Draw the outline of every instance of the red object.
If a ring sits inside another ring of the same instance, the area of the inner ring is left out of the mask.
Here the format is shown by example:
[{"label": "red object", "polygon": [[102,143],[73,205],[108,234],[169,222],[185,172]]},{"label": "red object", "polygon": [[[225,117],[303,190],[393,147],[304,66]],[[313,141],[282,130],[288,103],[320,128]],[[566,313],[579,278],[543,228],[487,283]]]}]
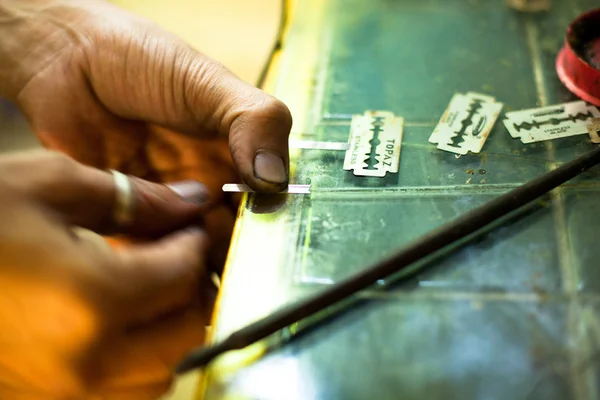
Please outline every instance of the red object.
[{"label": "red object", "polygon": [[556,63],[556,68],[559,78],[568,89],[577,96],[586,101],[600,107],[600,9],[595,9],[580,16],[568,27],[564,46],[559,53]]}]

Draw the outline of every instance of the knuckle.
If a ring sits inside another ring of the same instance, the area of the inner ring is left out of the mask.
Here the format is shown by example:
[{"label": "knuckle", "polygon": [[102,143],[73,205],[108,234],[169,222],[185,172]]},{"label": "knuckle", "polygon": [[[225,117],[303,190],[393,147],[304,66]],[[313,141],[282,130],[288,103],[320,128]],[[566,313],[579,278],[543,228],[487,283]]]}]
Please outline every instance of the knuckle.
[{"label": "knuckle", "polygon": [[289,129],[292,124],[292,118],[291,113],[286,105],[282,102],[274,97],[263,92],[260,93],[263,95],[261,100],[255,102],[247,113],[245,117],[274,123],[282,129]]},{"label": "knuckle", "polygon": [[73,178],[78,169],[79,164],[71,157],[63,153],[56,151],[50,151],[45,154],[43,161],[42,160],[46,174],[51,177]]},{"label": "knuckle", "polygon": [[286,127],[291,128],[292,122],[292,116],[290,111],[288,107],[281,101],[271,96],[270,96],[264,107],[265,112],[269,118],[280,122],[286,126]]},{"label": "knuckle", "polygon": [[3,180],[8,183],[12,187],[28,195],[31,195],[37,198],[44,199],[60,197],[63,191],[58,189],[66,187],[76,179],[77,169],[77,162],[64,154],[56,151],[44,150],[34,150],[36,151],[26,152],[9,156],[0,161],[0,174]]},{"label": "knuckle", "polygon": [[223,65],[218,62],[211,59],[201,59],[199,60],[194,57],[193,61],[196,65],[196,70],[199,78],[202,83],[200,86],[205,89],[204,90],[203,94],[207,96],[222,96],[222,93],[227,91],[226,87],[223,83],[230,73]]},{"label": "knuckle", "polygon": [[42,168],[40,168],[39,180],[36,185],[39,188],[36,190],[58,190],[58,186],[65,188],[70,188],[74,186],[82,180],[81,173],[81,165],[72,158],[65,154],[57,151],[48,151],[39,158],[39,163]]},{"label": "knuckle", "polygon": [[63,170],[68,170],[72,168],[77,164],[75,160],[69,156],[64,153],[58,151],[50,150],[45,153],[44,157],[45,167],[60,171]]},{"label": "knuckle", "polygon": [[247,124],[252,121],[271,124],[283,131],[290,129],[292,124],[292,116],[290,111],[284,103],[272,96],[260,91],[254,95],[247,99],[232,121],[230,126],[236,124],[238,128]]},{"label": "knuckle", "polygon": [[[188,114],[196,120],[210,126],[216,125],[214,120],[218,118],[222,111],[220,106],[226,103],[225,99],[231,96],[231,90],[225,82],[230,72],[224,66],[217,62],[199,55],[188,48],[184,48],[180,50],[181,55],[178,59],[185,60],[185,68],[177,68],[180,73],[175,76],[173,88],[183,94],[183,101]],[[189,83],[194,81],[194,85]]]}]

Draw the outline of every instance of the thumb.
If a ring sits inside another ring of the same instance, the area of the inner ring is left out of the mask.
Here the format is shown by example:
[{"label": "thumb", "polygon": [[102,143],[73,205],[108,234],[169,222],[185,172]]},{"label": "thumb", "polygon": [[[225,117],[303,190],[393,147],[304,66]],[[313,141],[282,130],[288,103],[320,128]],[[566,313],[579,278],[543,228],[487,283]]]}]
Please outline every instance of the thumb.
[{"label": "thumb", "polygon": [[92,52],[87,58],[91,60],[84,69],[96,97],[112,112],[124,118],[150,122],[193,135],[221,134],[229,137],[230,150],[235,164],[244,181],[256,191],[278,191],[287,187],[289,166],[288,141],[292,120],[289,110],[282,102],[264,92],[241,81],[223,66],[198,52],[178,38],[147,21],[131,18],[133,27],[127,28],[113,27],[111,41],[104,35],[95,38]]}]

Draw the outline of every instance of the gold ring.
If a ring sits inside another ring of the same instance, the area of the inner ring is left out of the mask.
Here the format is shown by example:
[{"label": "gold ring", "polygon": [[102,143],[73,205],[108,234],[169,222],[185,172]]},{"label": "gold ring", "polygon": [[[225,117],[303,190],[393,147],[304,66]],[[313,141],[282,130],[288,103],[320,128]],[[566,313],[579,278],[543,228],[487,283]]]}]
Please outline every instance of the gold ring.
[{"label": "gold ring", "polygon": [[113,176],[115,185],[115,205],[113,211],[113,221],[121,228],[128,226],[134,221],[135,201],[131,182],[127,175],[124,174],[115,170],[110,170]]}]

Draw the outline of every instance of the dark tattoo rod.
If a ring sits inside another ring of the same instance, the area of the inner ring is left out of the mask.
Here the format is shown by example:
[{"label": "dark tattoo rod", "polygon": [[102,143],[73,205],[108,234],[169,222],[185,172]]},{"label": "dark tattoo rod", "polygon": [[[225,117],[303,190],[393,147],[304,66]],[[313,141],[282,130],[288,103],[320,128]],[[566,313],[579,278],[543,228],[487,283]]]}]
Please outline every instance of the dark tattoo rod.
[{"label": "dark tattoo rod", "polygon": [[318,312],[370,286],[392,274],[398,272],[409,265],[462,239],[500,218],[536,199],[595,165],[600,163],[600,147],[599,147],[525,184],[506,193],[436,229],[411,243],[395,254],[327,288],[323,292],[285,307],[264,318],[233,333],[224,340],[214,345],[200,348],[192,352],[180,364],[177,369],[178,374],[206,365],[215,358],[227,351],[241,349],[269,336],[286,327]]}]

